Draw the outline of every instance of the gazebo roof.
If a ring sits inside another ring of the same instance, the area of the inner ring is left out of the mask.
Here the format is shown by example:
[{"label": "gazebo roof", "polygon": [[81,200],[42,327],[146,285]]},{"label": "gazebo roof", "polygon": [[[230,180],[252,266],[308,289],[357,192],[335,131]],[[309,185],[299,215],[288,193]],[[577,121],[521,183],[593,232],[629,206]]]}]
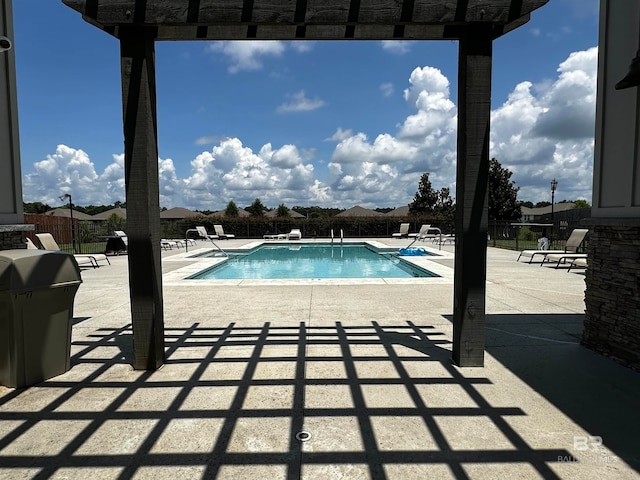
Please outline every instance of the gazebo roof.
[{"label": "gazebo roof", "polygon": [[438,0],[366,1],[343,0],[298,2],[287,0],[254,0],[250,2],[239,0],[214,1],[210,0],[62,0],[64,4],[81,13],[86,21],[117,37],[120,28],[128,26],[157,28],[156,39],[161,40],[303,39],[362,40],[391,39],[418,40],[457,39],[461,33],[460,27],[471,24],[484,25],[492,29],[492,36],[496,38],[527,22],[532,11],[546,4],[548,0],[481,0],[447,1]]}]

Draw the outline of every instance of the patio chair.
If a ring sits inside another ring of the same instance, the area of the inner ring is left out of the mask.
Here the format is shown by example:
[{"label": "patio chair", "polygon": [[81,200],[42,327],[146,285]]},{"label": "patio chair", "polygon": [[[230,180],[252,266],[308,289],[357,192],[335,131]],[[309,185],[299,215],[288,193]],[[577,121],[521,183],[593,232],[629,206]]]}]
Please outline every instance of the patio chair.
[{"label": "patio chair", "polygon": [[301,240],[302,236],[301,231],[300,229],[292,229],[287,235],[287,239],[290,240]]},{"label": "patio chair", "polygon": [[127,234],[123,231],[114,231],[115,236],[119,237],[123,242],[126,247],[128,247],[128,239]]},{"label": "patio chair", "polygon": [[29,237],[26,237],[26,241],[27,249],[38,249],[38,248]]},{"label": "patio chair", "polygon": [[525,250],[521,251],[516,261],[518,261],[523,256],[528,256],[530,258],[528,263],[532,263],[534,257],[539,256],[543,257],[542,263],[548,255],[563,254],[572,254],[577,253],[579,248],[581,247],[588,232],[588,229],[574,229],[566,242],[565,249],[563,250],[548,250],[544,249],[534,250]]},{"label": "patio chair", "polygon": [[588,265],[588,261],[586,257],[583,258],[581,257],[577,258],[574,258],[569,266],[568,270],[566,271],[570,272],[572,268],[581,268],[586,269]]},{"label": "patio chair", "polygon": [[399,230],[399,232],[392,233],[392,237],[399,238],[408,237],[409,233],[409,231],[410,223],[401,223]]},{"label": "patio chair", "polygon": [[[98,262],[100,260],[105,260],[110,266],[110,262],[107,256],[103,254],[74,254],[74,257],[79,266],[90,266],[97,269],[100,266]],[[35,234],[44,249],[52,251],[61,251],[61,249],[55,240],[52,234],[48,233],[38,233],[40,234]]]},{"label": "patio chair", "polygon": [[410,233],[409,232],[408,237],[416,238],[419,240],[423,238],[427,233],[431,227],[430,224],[423,224],[420,229],[417,233]]},{"label": "patio chair", "polygon": [[577,260],[587,260],[587,253],[560,253],[558,254],[550,254],[546,255],[540,265],[541,266],[546,263],[548,264],[554,262],[556,270],[561,264],[565,264],[570,260],[574,262]]},{"label": "patio chair", "polygon": [[114,237],[107,238],[107,244],[105,248],[105,252],[112,252],[117,255],[123,252],[128,252],[128,238],[127,234],[123,231],[118,230],[114,230]]},{"label": "patio chair", "polygon": [[235,234],[225,234],[223,227],[224,226],[217,224],[219,225],[214,225],[214,229],[216,234],[218,238],[222,240],[223,239],[235,238]]},{"label": "patio chair", "polygon": [[195,228],[200,236],[203,240],[210,240],[219,239],[218,235],[209,234],[204,226],[196,226]]}]

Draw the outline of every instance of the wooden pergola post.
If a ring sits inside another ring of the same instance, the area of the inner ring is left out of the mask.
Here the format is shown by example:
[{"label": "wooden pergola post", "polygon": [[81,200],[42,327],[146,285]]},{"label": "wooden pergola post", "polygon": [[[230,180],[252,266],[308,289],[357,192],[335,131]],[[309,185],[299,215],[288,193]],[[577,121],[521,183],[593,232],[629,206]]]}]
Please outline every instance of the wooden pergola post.
[{"label": "wooden pergola post", "polygon": [[120,41],[125,157],[125,184],[127,209],[128,261],[134,348],[134,369],[158,369],[165,362],[164,343],[164,324],[161,268],[157,129],[155,69],[155,48],[156,29],[149,27],[121,27],[118,34]]},{"label": "wooden pergola post", "polygon": [[492,35],[490,29],[479,26],[466,28],[459,41],[458,110],[457,173],[456,190],[456,230],[453,326],[453,362],[460,366],[484,366],[485,330],[486,266],[488,219],[489,135],[490,131],[492,51]]}]

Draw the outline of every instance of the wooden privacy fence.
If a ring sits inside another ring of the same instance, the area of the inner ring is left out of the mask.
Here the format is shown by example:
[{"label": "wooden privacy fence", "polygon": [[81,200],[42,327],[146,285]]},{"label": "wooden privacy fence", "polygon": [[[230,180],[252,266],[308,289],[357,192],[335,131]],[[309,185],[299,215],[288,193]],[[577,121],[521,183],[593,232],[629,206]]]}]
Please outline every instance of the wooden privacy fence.
[{"label": "wooden privacy fence", "polygon": [[92,221],[73,219],[73,231],[71,218],[38,214],[25,214],[25,223],[34,225],[34,231],[28,232],[25,235],[32,240],[36,246],[41,246],[35,234],[40,233],[51,233],[62,250],[72,254],[73,250],[73,238],[75,237],[76,253],[100,253],[104,252],[106,245],[106,236],[111,235],[114,229],[121,228],[106,221]]}]

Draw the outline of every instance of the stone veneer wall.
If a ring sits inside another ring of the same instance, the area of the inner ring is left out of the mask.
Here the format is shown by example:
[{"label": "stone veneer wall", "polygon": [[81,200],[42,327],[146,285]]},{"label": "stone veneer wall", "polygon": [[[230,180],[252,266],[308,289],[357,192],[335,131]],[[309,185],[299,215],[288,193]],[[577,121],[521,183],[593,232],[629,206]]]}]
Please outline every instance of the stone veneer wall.
[{"label": "stone veneer wall", "polygon": [[22,224],[20,225],[0,225],[0,250],[21,249],[26,249],[26,246],[24,233],[27,231],[34,231],[34,225],[26,225]]},{"label": "stone veneer wall", "polygon": [[640,225],[638,221],[614,223],[599,223],[592,218],[589,226],[590,230],[587,249],[589,264],[586,273],[586,312],[582,342],[585,346],[606,355],[631,368],[640,371]]}]

